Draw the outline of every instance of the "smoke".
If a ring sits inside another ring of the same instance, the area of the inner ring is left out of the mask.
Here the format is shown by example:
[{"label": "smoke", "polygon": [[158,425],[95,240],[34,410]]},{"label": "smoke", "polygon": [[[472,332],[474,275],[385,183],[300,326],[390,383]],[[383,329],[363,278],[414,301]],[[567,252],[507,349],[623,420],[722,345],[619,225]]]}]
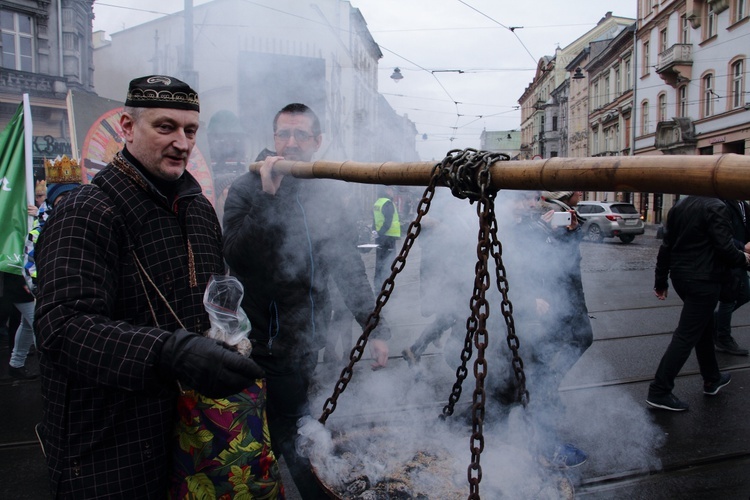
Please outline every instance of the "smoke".
[{"label": "smoke", "polygon": [[[579,475],[550,466],[550,461],[562,445],[569,442],[588,453],[588,465],[596,470],[642,470],[660,467],[655,452],[664,438],[643,407],[624,390],[611,387],[586,391],[567,390],[563,380],[586,348],[574,338],[583,327],[572,322],[571,308],[576,304],[566,280],[577,264],[568,252],[556,247],[544,232],[542,238],[527,235],[529,219],[541,214],[531,193],[500,193],[495,206],[506,276],[530,397],[527,408],[512,402],[515,377],[506,338],[506,326],[495,281],[494,262],[490,259],[490,309],[485,392],[484,448],[480,461],[483,473],[480,491],[489,498],[565,498],[565,482],[581,480]],[[476,258],[477,219],[476,206],[452,197],[448,191],[439,188],[417,241],[384,311],[393,331],[392,346],[412,346],[438,315],[450,312],[459,318],[436,337],[437,343],[428,345],[415,367],[393,359],[386,370],[372,372],[365,363],[357,364],[347,390],[338,398],[336,410],[314,434],[302,427],[308,441],[306,448],[323,482],[338,492],[346,490],[357,477],[366,477],[370,485],[402,481],[406,471],[416,470],[415,459],[429,462],[421,453],[436,457],[434,469],[422,465],[420,477],[406,474],[412,493],[421,492],[432,498],[466,497],[472,424],[471,405],[475,382],[473,371],[475,348],[454,414],[444,420],[439,418],[453,386],[463,350]],[[318,385],[311,407],[322,409],[336,382],[330,371],[318,371]],[[604,374],[612,369],[599,359],[591,365]]]}]

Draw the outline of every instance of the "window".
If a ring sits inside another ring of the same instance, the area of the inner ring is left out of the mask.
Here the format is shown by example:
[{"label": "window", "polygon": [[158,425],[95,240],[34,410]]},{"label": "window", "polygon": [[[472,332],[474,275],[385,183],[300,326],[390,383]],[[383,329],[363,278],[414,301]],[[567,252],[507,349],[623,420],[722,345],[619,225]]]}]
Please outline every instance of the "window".
[{"label": "window", "polygon": [[641,117],[642,123],[642,134],[645,135],[650,133],[649,119],[649,104],[647,100],[642,103]]},{"label": "window", "polygon": [[614,137],[613,135],[614,151],[620,152],[620,126],[618,122],[613,129]]},{"label": "window", "polygon": [[599,131],[600,130],[596,129],[593,131],[592,144],[592,154],[598,154],[599,152]]},{"label": "window", "polygon": [[593,97],[593,104],[592,108],[597,110],[600,106],[599,105],[599,84],[600,83],[596,82],[593,87],[592,97]]},{"label": "window", "polygon": [[603,133],[604,137],[604,152],[610,152],[611,150],[611,145],[612,127],[605,129]]},{"label": "window", "polygon": [[603,104],[605,105],[611,101],[610,88],[610,79],[609,75],[607,75],[604,80],[603,93]]},{"label": "window", "polygon": [[658,95],[658,121],[662,122],[667,120],[667,101],[666,94],[662,93]]},{"label": "window", "polygon": [[685,44],[690,44],[690,24],[687,15],[682,15],[680,19],[681,25],[680,39],[680,43]]},{"label": "window", "polygon": [[687,105],[688,107],[687,92],[687,85],[683,85],[678,89],[679,99],[679,104],[678,115],[681,117],[688,117]]},{"label": "window", "polygon": [[31,16],[7,11],[4,10],[0,12],[0,26],[2,33],[2,67],[10,69],[33,72],[33,45],[32,22]]},{"label": "window", "polygon": [[660,53],[664,51],[668,48],[667,29],[665,28],[660,31],[659,47],[659,51]]},{"label": "window", "polygon": [[744,105],[743,99],[744,91],[744,60],[741,59],[731,65],[732,91],[732,108],[738,108]]},{"label": "window", "polygon": [[708,39],[716,35],[716,21],[717,23],[716,15],[713,4],[706,4],[706,16],[705,31],[705,35],[704,39]]},{"label": "window", "polygon": [[615,69],[615,97],[619,97],[621,95],[622,91],[622,86],[620,69],[619,67]]},{"label": "window", "polygon": [[703,117],[713,116],[714,112],[714,100],[715,94],[713,89],[714,81],[712,74],[707,74],[703,79]]},{"label": "window", "polygon": [[627,59],[624,64],[625,64],[625,89],[629,91],[632,87],[632,69],[631,60]]},{"label": "window", "polygon": [[650,47],[650,42],[643,42],[643,61],[642,74],[646,76],[649,72]]},{"label": "window", "polygon": [[558,129],[558,118],[557,116],[553,116],[552,119],[552,131],[557,131]]},{"label": "window", "polygon": [[737,22],[747,17],[748,13],[747,0],[737,0],[735,8],[735,12],[734,21]]}]

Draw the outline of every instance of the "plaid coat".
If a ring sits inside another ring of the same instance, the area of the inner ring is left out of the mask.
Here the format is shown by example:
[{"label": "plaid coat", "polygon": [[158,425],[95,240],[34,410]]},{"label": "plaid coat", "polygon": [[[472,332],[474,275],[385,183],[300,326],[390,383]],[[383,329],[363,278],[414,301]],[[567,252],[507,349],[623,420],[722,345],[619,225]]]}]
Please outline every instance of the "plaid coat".
[{"label": "plaid coat", "polygon": [[[200,185],[186,171],[173,206],[120,154],[87,185],[73,193],[54,209],[41,234],[36,248],[39,288],[35,325],[39,349],[44,409],[40,432],[46,453],[53,495],[62,498],[165,498],[170,463],[169,456],[176,409],[176,383],[159,372],[160,349],[167,335],[180,327],[154,287],[164,296],[187,330],[202,333],[210,325],[201,300],[210,275],[224,273],[220,227],[213,208],[201,193]],[[139,273],[136,256],[153,282]]]}]

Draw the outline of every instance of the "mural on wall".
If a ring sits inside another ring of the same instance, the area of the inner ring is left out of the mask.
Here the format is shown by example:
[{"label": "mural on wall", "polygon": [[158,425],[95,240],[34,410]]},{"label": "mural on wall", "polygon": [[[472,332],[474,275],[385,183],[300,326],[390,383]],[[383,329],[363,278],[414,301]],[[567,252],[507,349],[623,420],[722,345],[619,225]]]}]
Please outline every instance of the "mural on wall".
[{"label": "mural on wall", "polygon": [[[115,154],[123,148],[124,142],[119,122],[123,110],[122,103],[89,94],[79,94],[71,92],[68,101],[71,130],[75,130],[76,144],[75,151],[79,153],[78,158],[82,168],[84,183],[89,183],[96,174],[111,161]],[[211,203],[215,205],[214,183],[211,170],[201,151],[195,146],[191,155],[187,169],[197,180],[201,185],[205,196]]]}]

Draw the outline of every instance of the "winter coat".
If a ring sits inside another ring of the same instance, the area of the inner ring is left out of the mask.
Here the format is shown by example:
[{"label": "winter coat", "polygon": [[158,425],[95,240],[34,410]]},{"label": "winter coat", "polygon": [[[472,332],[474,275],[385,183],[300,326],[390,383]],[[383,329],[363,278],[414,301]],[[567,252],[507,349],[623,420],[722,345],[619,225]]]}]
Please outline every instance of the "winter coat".
[{"label": "winter coat", "polygon": [[725,203],[716,198],[690,196],[681,200],[669,210],[663,242],[658,252],[655,274],[655,290],[666,290],[668,286],[668,275],[680,279],[688,279],[726,283],[731,279],[730,267],[746,266],[744,253],[735,247],[729,213]]},{"label": "winter coat", "polygon": [[120,152],[91,182],[67,197],[54,210],[38,240],[36,251],[39,282],[35,326],[38,338],[43,398],[43,418],[40,432],[50,470],[52,493],[62,498],[165,498],[170,465],[169,455],[175,416],[177,388],[174,380],[159,371],[159,356],[164,340],[180,326],[145,275],[140,274],[136,258],[187,330],[202,333],[210,324],[201,300],[210,275],[224,273],[220,227],[212,206],[202,194],[200,184],[186,171],[172,206]]},{"label": "winter coat", "polygon": [[[723,200],[728,209],[730,216],[735,246],[740,250],[744,250],[744,245],[750,241],[750,206],[746,201],[728,200]],[[739,208],[741,202],[744,212]]]},{"label": "winter coat", "polygon": [[[236,180],[230,187],[224,209],[224,254],[231,271],[243,284],[245,293],[242,305],[250,320],[254,355],[269,356],[304,356],[324,345],[331,311],[328,283],[331,276],[334,280],[358,323],[363,326],[374,306],[374,298],[357,245],[358,234],[353,220],[344,212],[342,197],[334,181],[284,177],[275,196],[263,192],[259,175],[250,171]],[[388,336],[386,332],[375,330],[373,338]]]}]

